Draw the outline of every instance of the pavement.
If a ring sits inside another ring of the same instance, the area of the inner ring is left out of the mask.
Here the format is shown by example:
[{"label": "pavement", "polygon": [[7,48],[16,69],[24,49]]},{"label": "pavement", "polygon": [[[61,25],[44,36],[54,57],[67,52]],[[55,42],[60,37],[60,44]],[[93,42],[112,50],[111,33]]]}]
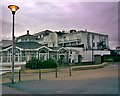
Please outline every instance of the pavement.
[{"label": "pavement", "polygon": [[[26,81],[26,80],[21,82],[17,82],[13,84],[9,83],[2,84],[2,94],[38,94],[118,94],[118,63],[114,63],[116,64],[110,64],[106,66],[103,68],[91,70],[73,71],[71,76],[67,73],[64,74],[64,70],[62,73],[62,71],[58,74],[58,78],[55,78],[53,74],[54,73],[51,73],[44,75],[42,80],[34,80]],[[30,77],[33,78],[34,78],[34,76]]]}]

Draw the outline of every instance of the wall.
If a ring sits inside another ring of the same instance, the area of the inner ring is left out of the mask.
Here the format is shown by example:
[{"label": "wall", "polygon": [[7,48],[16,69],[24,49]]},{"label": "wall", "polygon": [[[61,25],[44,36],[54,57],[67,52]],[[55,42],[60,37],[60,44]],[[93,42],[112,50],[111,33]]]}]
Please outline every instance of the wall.
[{"label": "wall", "polygon": [[85,50],[87,47],[87,36],[86,32],[81,32],[81,44],[84,44]]},{"label": "wall", "polygon": [[104,50],[94,50],[94,55],[100,55],[101,53],[101,57],[103,55],[110,55],[110,51]]},{"label": "wall", "polygon": [[89,51],[84,51],[82,56],[83,58],[82,57],[82,62],[92,62],[92,51],[91,50]]},{"label": "wall", "polygon": [[58,37],[56,33],[50,33],[48,37],[48,47],[58,47]]}]

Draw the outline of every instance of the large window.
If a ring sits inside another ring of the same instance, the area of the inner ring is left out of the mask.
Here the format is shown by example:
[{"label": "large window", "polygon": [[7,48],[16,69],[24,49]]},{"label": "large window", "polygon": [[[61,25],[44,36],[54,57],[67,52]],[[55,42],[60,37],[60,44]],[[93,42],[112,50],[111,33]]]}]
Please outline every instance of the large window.
[{"label": "large window", "polygon": [[43,60],[47,60],[49,58],[48,54],[49,56],[48,51],[48,49],[44,48],[43,48],[39,50],[38,53],[38,59]]},{"label": "large window", "polygon": [[[18,61],[19,63],[20,53],[19,49],[15,49],[15,54],[14,59],[17,63]],[[7,62],[12,62],[12,49],[9,49],[8,51],[7,58]]]},{"label": "large window", "polygon": [[26,61],[26,57],[27,55],[25,51],[22,51],[22,62]]},{"label": "large window", "polygon": [[31,53],[31,57],[34,58],[36,58],[36,51],[32,51]]},{"label": "large window", "polygon": [[3,51],[2,54],[2,62],[7,62],[7,51]]}]

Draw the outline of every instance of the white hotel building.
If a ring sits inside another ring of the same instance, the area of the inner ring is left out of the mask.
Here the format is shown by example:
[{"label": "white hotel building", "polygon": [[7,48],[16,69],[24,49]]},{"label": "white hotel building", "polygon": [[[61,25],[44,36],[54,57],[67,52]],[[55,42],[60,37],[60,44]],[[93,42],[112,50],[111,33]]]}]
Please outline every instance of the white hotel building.
[{"label": "white hotel building", "polygon": [[[96,61],[96,56],[101,56],[105,54],[110,54],[110,52],[102,47],[108,47],[109,49],[108,36],[108,35],[101,34],[90,32],[86,31],[88,30],[82,31],[71,30],[68,32],[63,31],[55,32],[54,32],[47,30],[31,35],[29,33],[29,29],[26,34],[16,38],[15,47],[16,45],[15,58],[15,65],[20,63],[23,64],[24,64],[33,57],[35,57],[41,60],[45,60],[49,58],[53,58],[54,59],[58,62],[67,64],[68,63],[77,63],[79,64],[81,62],[93,62],[100,63]],[[11,64],[12,56],[12,48],[11,41],[7,40],[2,40],[0,43],[1,48],[0,51],[0,64]],[[101,46],[101,42],[102,44],[104,46]],[[7,43],[8,42],[10,43]]]}]

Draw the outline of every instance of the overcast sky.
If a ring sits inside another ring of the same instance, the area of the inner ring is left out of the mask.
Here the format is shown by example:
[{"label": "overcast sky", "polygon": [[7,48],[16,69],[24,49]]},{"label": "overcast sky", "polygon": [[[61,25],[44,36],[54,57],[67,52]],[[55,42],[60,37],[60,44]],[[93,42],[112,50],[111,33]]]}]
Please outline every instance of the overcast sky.
[{"label": "overcast sky", "polygon": [[73,2],[72,0],[68,2],[53,2],[49,1],[49,0],[45,2],[41,2],[37,1],[38,2],[33,1],[29,2],[17,2],[14,0],[13,1],[15,2],[2,2],[0,8],[1,9],[0,12],[0,20],[2,27],[1,34],[0,34],[2,39],[11,39],[12,23],[12,16],[10,10],[8,9],[8,5],[11,4],[15,4],[19,6],[21,8],[16,12],[15,19],[15,36],[18,36],[26,34],[26,30],[30,29],[30,34],[36,33],[47,29],[50,30],[63,30],[67,31],[71,29],[81,30],[85,30],[86,28],[89,32],[90,31],[97,33],[101,33],[104,34],[109,35],[109,44],[111,48],[115,48],[118,44],[118,3],[116,2]]}]

